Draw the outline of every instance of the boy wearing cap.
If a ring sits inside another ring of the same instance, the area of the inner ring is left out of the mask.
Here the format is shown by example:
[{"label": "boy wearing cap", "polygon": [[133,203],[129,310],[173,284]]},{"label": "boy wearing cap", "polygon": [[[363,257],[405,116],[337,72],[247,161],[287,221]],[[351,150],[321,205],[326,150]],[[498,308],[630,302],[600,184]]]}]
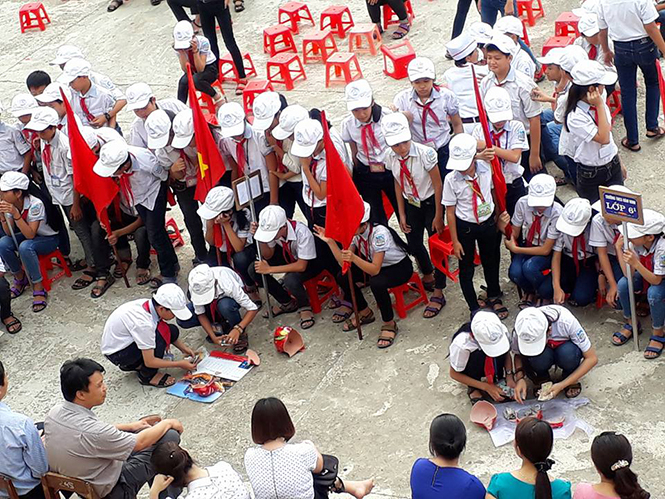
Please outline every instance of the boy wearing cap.
[{"label": "boy wearing cap", "polygon": [[[31,152],[31,146],[19,129],[0,120],[0,175],[8,171],[21,171],[25,173],[29,172],[32,158]],[[0,111],[4,110],[0,105]]]},{"label": "boy wearing cap", "polygon": [[439,87],[435,83],[436,74],[434,64],[431,60],[423,57],[417,57],[408,64],[408,74],[412,87],[399,92],[394,99],[395,108],[406,115],[411,125],[411,133],[414,141],[437,149],[439,170],[443,178],[446,174],[446,166],[449,152],[447,147],[451,137],[451,128],[448,122],[452,123],[452,132],[456,134],[463,131],[462,123],[459,113],[459,102],[457,96],[447,88]]},{"label": "boy wearing cap", "polygon": [[[165,284],[158,289],[151,299],[139,299],[128,302],[115,309],[106,320],[101,340],[101,353],[111,362],[123,371],[136,371],[140,383],[145,386],[164,387],[172,386],[176,381],[174,377],[159,371],[159,369],[180,368],[188,372],[196,369],[195,361],[196,353],[179,338],[179,331],[177,327],[166,322],[173,319],[188,320],[193,316],[188,308],[185,293],[175,284]],[[171,344],[190,358],[178,361],[174,360],[170,350]]]},{"label": "boy wearing cap", "polygon": [[[206,263],[193,268],[188,277],[190,297],[192,304],[189,308],[195,313],[190,320],[177,322],[182,328],[202,327],[207,334],[207,341],[217,345],[232,345],[234,353],[241,354],[245,352],[249,345],[246,329],[256,316],[258,312],[258,307],[243,290],[243,284],[238,274],[228,267],[209,267]],[[218,317],[223,320],[222,331],[217,329]],[[241,317],[240,308],[245,308],[245,314]]]},{"label": "boy wearing cap", "polygon": [[[594,13],[586,13],[579,18],[578,25],[578,29],[581,35],[575,40],[574,44],[583,48],[588,55],[589,60],[597,61],[603,64],[605,63],[605,54],[601,44],[600,28],[598,22],[598,16]],[[611,51],[613,47],[610,40],[609,45]]]},{"label": "boy wearing cap", "polygon": [[30,146],[30,151],[31,175],[37,184],[42,184],[41,173],[40,141],[37,132],[25,128],[31,118],[32,113],[40,107],[37,101],[32,95],[25,93],[18,93],[12,100],[10,111],[13,116],[18,119],[15,126],[22,134]]},{"label": "boy wearing cap", "polygon": [[446,208],[446,215],[455,254],[459,261],[459,274],[460,286],[471,313],[481,308],[473,283],[473,277],[475,272],[474,257],[477,244],[487,286],[487,298],[482,298],[483,306],[489,306],[504,320],[508,315],[508,311],[501,301],[502,292],[499,284],[500,246],[497,224],[498,217],[504,214],[495,214],[494,190],[490,165],[483,161],[476,160],[477,140],[469,134],[462,133],[456,135],[451,141],[451,154],[447,169],[453,170],[444,180],[442,203]]},{"label": "boy wearing cap", "polygon": [[533,80],[537,71],[537,67],[535,63],[527,53],[526,51],[521,48],[519,44],[524,28],[520,19],[513,16],[503,16],[494,24],[494,30],[496,34],[502,34],[508,36],[515,44],[515,48],[513,51],[513,58],[510,65],[516,70],[520,71]]},{"label": "boy wearing cap", "polygon": [[[66,135],[68,135],[67,118],[66,110],[62,96],[63,92],[73,107],[73,95],[70,87],[57,82],[54,82],[46,87],[43,93],[35,97],[39,104],[48,106],[56,110],[60,119],[57,127]],[[77,114],[73,114],[79,128],[83,127],[83,123]]]},{"label": "boy wearing cap", "polygon": [[446,286],[445,274],[433,267],[429,254],[423,243],[424,232],[431,236],[435,233],[442,233],[444,229],[443,207],[441,203],[442,189],[442,182],[437,164],[438,157],[434,149],[412,141],[408,120],[402,113],[392,113],[384,118],[381,128],[389,148],[385,154],[386,167],[394,178],[393,186],[397,200],[400,228],[406,234],[411,254],[415,257],[423,275],[423,284],[427,290],[435,292],[424,312],[423,316],[428,319],[437,316],[446,303],[443,290]]},{"label": "boy wearing cap", "polygon": [[[532,380],[536,388],[536,394],[548,401],[563,392],[566,398],[574,398],[580,395],[582,389],[580,381],[598,362],[596,352],[584,328],[571,312],[564,307],[556,305],[550,305],[537,308],[531,307],[522,310],[517,316],[511,342],[512,351],[515,355],[515,373],[522,371]],[[545,392],[540,391],[540,386],[551,379],[549,372],[552,367],[557,367],[563,370],[561,381],[554,383],[549,391]],[[526,382],[523,378],[516,382],[515,390],[523,401],[526,397]]]}]

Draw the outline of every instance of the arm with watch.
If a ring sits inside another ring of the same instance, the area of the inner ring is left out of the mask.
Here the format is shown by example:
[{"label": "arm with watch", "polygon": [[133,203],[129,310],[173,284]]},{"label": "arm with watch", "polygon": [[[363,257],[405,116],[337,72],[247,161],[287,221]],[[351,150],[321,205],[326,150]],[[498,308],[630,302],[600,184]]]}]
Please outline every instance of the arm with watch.
[{"label": "arm with watch", "polygon": [[527,397],[527,387],[523,365],[521,356],[519,354],[515,354],[514,359],[511,359],[511,355],[507,355],[506,362],[506,384],[515,390],[515,401],[521,404],[523,404]]},{"label": "arm with watch", "polygon": [[258,309],[247,311],[241,321],[232,327],[228,334],[221,336],[216,335],[211,322],[205,314],[201,314],[197,316],[201,326],[212,340],[213,344],[220,345],[235,345],[238,341],[240,335],[242,334],[258,313]]}]

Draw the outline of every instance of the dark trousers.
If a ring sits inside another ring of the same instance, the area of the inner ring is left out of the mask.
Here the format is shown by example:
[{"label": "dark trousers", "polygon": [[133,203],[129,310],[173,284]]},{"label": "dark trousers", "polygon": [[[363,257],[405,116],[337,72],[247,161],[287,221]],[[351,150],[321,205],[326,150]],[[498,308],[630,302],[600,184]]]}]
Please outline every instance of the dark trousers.
[{"label": "dark trousers", "polygon": [[[202,72],[197,72],[192,75],[194,84],[196,89],[208,95],[212,98],[216,95],[216,91],[211,84],[217,80],[219,74],[218,63],[216,60],[215,62],[207,65]],[[177,99],[187,104],[189,87],[187,74],[186,73],[181,76],[178,84]]]},{"label": "dark trousers", "polygon": [[45,499],[44,491],[42,486],[41,483],[35,487],[31,490],[26,493],[27,494],[19,495],[19,499]]},{"label": "dark trousers", "polygon": [[[98,276],[103,277],[109,274],[113,259],[110,246],[107,239],[107,234],[98,221],[96,221],[91,228],[91,232],[95,254],[96,270]],[[133,236],[137,249],[136,265],[137,269],[148,269],[150,266],[150,244],[145,226],[141,226],[134,231]],[[132,260],[132,255],[128,235],[117,238],[116,249],[121,260],[128,262]],[[111,230],[119,230],[133,223],[137,218],[122,212],[120,220],[110,216]]]},{"label": "dark trousers", "polygon": [[228,267],[232,267],[241,278],[246,286],[254,288],[255,284],[249,273],[249,268],[253,266],[256,260],[256,248],[254,244],[249,244],[240,252],[234,252],[231,257],[233,266],[230,264],[227,252],[220,252],[218,260],[217,251],[213,246],[209,254],[208,263],[211,267],[220,265]]},{"label": "dark trousers", "polygon": [[[593,302],[596,296],[596,292],[598,283],[598,273],[596,269],[596,257],[588,257],[585,264],[583,260],[579,262],[580,271],[577,273],[573,258],[563,253],[561,257],[560,284],[564,292],[570,294],[570,300],[575,302],[580,306],[585,306]],[[541,298],[548,299],[552,299],[554,293],[551,273],[545,276],[541,274],[532,276],[532,283]]]},{"label": "dark trousers", "polygon": [[[485,361],[487,357],[483,351],[479,349],[471,353],[466,366],[462,373],[474,379],[479,381],[483,378],[485,378]],[[504,369],[506,354],[495,358],[495,382],[505,377],[504,374]]]},{"label": "dark trousers", "polygon": [[149,210],[145,207],[137,204],[136,208],[146,228],[148,237],[150,244],[156,251],[161,275],[168,278],[174,278],[179,268],[178,259],[165,227],[166,199],[166,191],[167,187],[166,183],[162,183],[153,210]]},{"label": "dark trousers", "polygon": [[191,243],[194,249],[196,259],[202,262],[206,260],[208,250],[203,232],[203,228],[202,221],[197,212],[199,206],[198,201],[194,199],[196,184],[181,190],[174,190],[175,195],[179,206],[183,214],[185,224],[190,236]]},{"label": "dark trousers", "polygon": [[312,208],[311,206],[307,205],[305,216],[307,220],[309,229],[313,231],[314,224],[325,228],[326,212],[327,206],[319,206],[321,207]]},{"label": "dark trousers", "polygon": [[197,0],[167,0],[167,3],[178,21],[191,21],[190,17],[186,13],[184,8],[187,7],[189,8],[192,15],[197,15],[198,13]]},{"label": "dark trousers", "polygon": [[371,21],[376,24],[381,24],[381,7],[386,4],[388,4],[398,17],[399,20],[407,20],[408,16],[404,2],[404,0],[378,0],[374,5],[367,3],[367,8]]},{"label": "dark trousers", "polygon": [[497,235],[497,228],[494,214],[488,220],[480,224],[472,223],[457,219],[457,236],[465,254],[459,262],[459,281],[465,299],[472,313],[479,308],[473,278],[475,271],[474,261],[476,245],[477,245],[487,287],[487,294],[489,298],[496,298],[500,296],[501,292],[499,281],[500,251],[501,240]]},{"label": "dark trousers", "polygon": [[450,171],[451,170],[447,170],[447,165],[449,158],[449,145],[447,144],[440,147],[437,151],[438,166],[442,182]]},{"label": "dark trousers", "polygon": [[11,296],[10,287],[8,282],[3,275],[0,279],[0,319],[4,320],[8,318],[12,315],[11,306]]},{"label": "dark trousers", "polygon": [[[205,315],[211,323],[223,323],[226,332],[241,322],[242,318],[240,314],[241,306],[233,299],[229,297],[225,297],[214,301],[210,304],[205,306]],[[185,321],[177,319],[178,325],[184,329],[188,329],[201,326],[198,316],[195,312],[194,305],[189,302],[188,307],[192,313],[192,317]],[[213,303],[215,306],[213,310]]]},{"label": "dark trousers", "polygon": [[203,2],[199,0],[197,4],[200,15],[201,26],[205,37],[209,40],[213,52],[219,60],[220,55],[215,24],[215,19],[219,26],[225,46],[231,55],[240,78],[246,78],[242,56],[234,37],[230,10],[225,5],[224,0],[218,0]]},{"label": "dark trousers", "polygon": [[371,173],[367,166],[360,164],[355,171],[353,179],[356,186],[361,196],[371,207],[371,220],[376,223],[383,225],[388,225],[388,218],[385,212],[383,202],[383,193],[387,196],[395,212],[398,210],[394,184],[394,178],[391,172]]},{"label": "dark trousers", "polygon": [[[528,183],[534,175],[541,173],[548,173],[544,163],[542,165],[540,170],[536,172],[531,172],[529,163],[530,155],[530,150],[524,150],[521,157],[521,164],[524,169],[523,177]],[[531,146],[531,139],[530,134],[526,137],[528,141]],[[541,161],[542,159],[542,153],[541,155]]]},{"label": "dark trousers", "polygon": [[432,225],[436,211],[435,196],[432,196],[427,199],[420,202],[420,207],[416,207],[405,200],[405,211],[406,221],[411,230],[406,236],[411,253],[415,258],[422,273],[428,275],[434,272],[436,289],[444,289],[446,286],[446,275],[433,267],[429,253],[423,242],[423,238],[425,230],[430,237],[434,232]]},{"label": "dark trousers", "polygon": [[527,195],[527,189],[522,178],[517,178],[512,183],[507,184],[506,201],[506,210],[511,217],[513,216],[516,204],[519,199],[525,195]]},{"label": "dark trousers", "polygon": [[[389,266],[382,267],[378,275],[369,277],[369,284],[384,322],[389,322],[393,320],[394,314],[389,289],[404,284],[409,280],[413,273],[413,266],[409,257],[406,257],[396,264]],[[344,294],[344,300],[348,302],[352,300],[348,276],[338,272],[336,279],[339,286]],[[359,267],[352,265],[350,272],[352,272],[352,279],[354,284],[364,282],[367,276]],[[369,306],[361,290],[356,288],[355,293],[358,310],[364,310]]]},{"label": "dark trousers", "polygon": [[279,189],[279,205],[286,211],[287,218],[292,219],[295,211],[296,202],[300,209],[303,215],[306,215],[308,208],[302,197],[302,182],[285,182]]},{"label": "dark trousers", "polygon": [[[464,28],[464,26],[472,0],[458,0],[455,17],[453,23],[453,28],[451,38],[455,38],[461,34]],[[479,1],[475,0],[476,7]]]},{"label": "dark trousers", "polygon": [[526,373],[532,379],[549,379],[549,369],[554,366],[561,368],[563,372],[563,379],[565,379],[573,373],[579,366],[583,357],[582,351],[571,341],[567,341],[556,348],[547,346],[541,354],[532,357],[522,356]]},{"label": "dark trousers", "polygon": [[617,154],[610,162],[602,166],[588,166],[577,163],[577,191],[580,197],[588,199],[592,204],[599,199],[599,186],[623,185],[623,178],[621,170],[621,162]]}]

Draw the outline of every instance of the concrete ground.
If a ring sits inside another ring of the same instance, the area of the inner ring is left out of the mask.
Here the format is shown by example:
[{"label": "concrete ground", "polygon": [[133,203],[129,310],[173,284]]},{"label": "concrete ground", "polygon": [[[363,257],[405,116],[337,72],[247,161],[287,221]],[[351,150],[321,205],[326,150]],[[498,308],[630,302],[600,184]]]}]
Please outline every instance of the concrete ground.
[{"label": "concrete ground", "polygon": [[[435,415],[451,411],[468,422],[470,406],[462,387],[449,379],[446,356],[451,335],[468,314],[457,284],[448,286],[448,305],[436,320],[423,320],[419,309],[400,322],[401,332],[393,348],[380,351],[375,347],[378,325],[368,326],[362,343],[330,323],[330,311],[322,312],[315,327],[304,333],[307,350],[291,359],[277,354],[271,343],[272,329],[279,324],[297,326],[293,315],[273,322],[257,319],[250,329],[251,344],[262,356],[263,364],[211,406],[168,397],[162,390],[141,387],[133,375],[123,373],[100,357],[99,342],[104,321],[113,308],[130,299],[149,296],[149,290],[133,285],[129,290],[117,282],[102,300],[92,301],[86,291],[75,293],[62,281],[55,285],[47,310],[39,315],[30,312],[28,296],[15,301],[14,310],[23,321],[24,330],[16,336],[5,335],[0,338],[0,357],[7,367],[12,386],[7,403],[39,421],[60,398],[57,369],[65,360],[84,355],[102,361],[107,368],[108,399],[97,411],[102,419],[121,422],[154,412],[181,419],[184,425],[183,443],[204,466],[225,459],[245,476],[242,460],[250,441],[250,412],[257,398],[272,395],[283,399],[293,415],[300,439],[312,439],[321,451],[338,455],[348,478],[376,478],[375,496],[409,497],[409,470],[415,458],[427,455],[428,425]],[[158,97],[174,96],[180,71],[171,48],[173,18],[165,2],[153,8],[147,0],[131,0],[111,15],[105,12],[107,0],[44,0],[52,22],[45,32],[20,33],[17,14],[21,1],[0,1],[0,23],[5,33],[0,44],[0,95],[6,108],[15,93],[25,90],[24,81],[30,70],[45,69],[55,78],[60,70],[47,66],[58,46],[69,42],[80,47],[97,71],[108,74],[121,88],[138,81],[148,81]],[[605,308],[600,311],[591,308],[575,311],[589,332],[600,357],[600,364],[584,381],[584,393],[592,402],[577,413],[599,431],[615,430],[626,434],[635,448],[635,469],[653,498],[665,495],[665,481],[654,463],[663,459],[665,401],[659,379],[663,372],[663,360],[647,361],[630,344],[620,349],[610,345],[611,332],[617,329],[618,315]],[[433,58],[441,75],[451,63],[444,59],[444,44],[449,38],[456,2],[414,0],[416,18],[410,38],[418,54]],[[665,182],[660,165],[664,147],[644,140],[641,154],[619,153],[629,170],[628,186],[644,195],[645,206],[662,210]],[[246,0],[247,11],[233,16],[240,49],[250,52],[262,76],[266,59],[261,50],[261,30],[276,21],[279,0]],[[487,484],[492,473],[513,469],[519,463],[511,447],[495,449],[485,431],[468,424],[469,441],[462,464]],[[597,478],[589,457],[590,438],[578,430],[569,440],[555,442],[553,475],[576,482]],[[308,80],[286,94],[289,101],[325,108],[335,125],[345,115],[342,88],[324,89],[322,66],[308,65]],[[409,83],[383,77],[381,57],[362,56],[360,60],[365,75],[373,84],[378,103],[388,104],[395,93]],[[555,16],[576,6],[572,0],[545,1],[547,16],[528,32],[537,51],[552,33]],[[505,299],[512,312],[506,325],[513,326],[517,300],[513,287],[504,276]],[[184,286],[192,255],[188,247],[177,250],[183,269],[179,283]],[[194,348],[205,345],[202,330],[190,330],[184,337]],[[363,1],[355,0],[351,6],[356,22],[368,22]],[[309,4],[316,19],[329,2],[310,0]],[[120,121],[126,131],[133,116],[123,111]],[[624,135],[620,120],[615,129],[615,141]],[[507,277],[507,255],[504,250],[503,275]],[[639,104],[645,105],[642,83]],[[559,194],[566,200],[571,194],[565,190]],[[478,19],[474,11],[467,22]],[[231,87],[226,94],[234,100]]]}]

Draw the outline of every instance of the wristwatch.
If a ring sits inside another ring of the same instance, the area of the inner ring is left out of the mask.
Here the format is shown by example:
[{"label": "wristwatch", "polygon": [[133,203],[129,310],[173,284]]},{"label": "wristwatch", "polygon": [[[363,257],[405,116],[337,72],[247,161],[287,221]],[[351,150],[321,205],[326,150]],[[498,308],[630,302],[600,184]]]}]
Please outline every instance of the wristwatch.
[{"label": "wristwatch", "polygon": [[104,112],[105,119],[106,117],[107,122],[110,122],[112,118],[110,114],[107,111],[105,114]]}]

